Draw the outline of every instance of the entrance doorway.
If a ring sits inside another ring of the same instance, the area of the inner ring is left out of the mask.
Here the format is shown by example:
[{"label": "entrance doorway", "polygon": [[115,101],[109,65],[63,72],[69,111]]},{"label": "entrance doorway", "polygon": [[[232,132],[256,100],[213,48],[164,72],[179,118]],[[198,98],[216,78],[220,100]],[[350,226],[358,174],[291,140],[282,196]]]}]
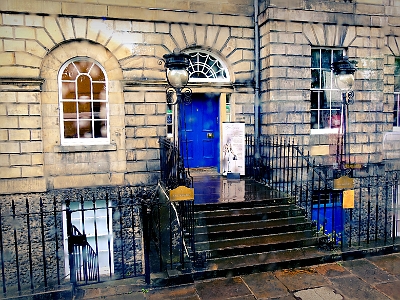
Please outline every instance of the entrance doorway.
[{"label": "entrance doorway", "polygon": [[219,129],[219,94],[193,94],[191,104],[180,104],[180,144],[181,154],[184,159],[185,166],[192,168],[207,167],[217,167],[219,159],[219,140],[220,136]]}]

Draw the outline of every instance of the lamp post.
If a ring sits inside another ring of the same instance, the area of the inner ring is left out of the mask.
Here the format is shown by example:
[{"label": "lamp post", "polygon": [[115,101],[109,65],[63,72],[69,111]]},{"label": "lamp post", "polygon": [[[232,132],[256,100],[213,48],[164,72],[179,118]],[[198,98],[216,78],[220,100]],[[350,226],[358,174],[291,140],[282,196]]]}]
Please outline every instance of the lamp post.
[{"label": "lamp post", "polygon": [[340,161],[337,162],[340,168],[340,175],[349,175],[351,171],[346,167],[347,159],[348,155],[348,162],[350,165],[350,149],[347,149],[348,145],[348,124],[349,112],[348,105],[354,103],[354,93],[352,89],[354,82],[354,74],[356,70],[355,61],[349,61],[347,56],[345,56],[340,60],[332,63],[331,68],[335,74],[337,87],[341,90],[342,95],[341,114],[341,122],[340,133],[342,133],[340,156]]},{"label": "lamp post", "polygon": [[176,48],[172,53],[163,55],[165,62],[166,76],[169,86],[167,90],[167,103],[173,105],[177,104],[183,101],[185,103],[191,103],[191,95],[192,93],[190,89],[186,87],[189,79],[189,74],[187,68],[189,67],[190,57],[188,54],[182,53]]},{"label": "lamp post", "polygon": [[181,138],[180,138],[182,126],[179,124],[182,118],[179,118],[179,113],[180,105],[185,104],[191,104],[191,96],[192,92],[190,88],[186,87],[189,79],[189,74],[187,70],[190,62],[190,57],[188,54],[182,53],[176,48],[172,53],[166,54],[163,56],[165,64],[165,68],[166,76],[169,86],[166,91],[167,100],[167,104],[175,107],[173,115],[174,115],[173,130],[173,141],[177,151],[175,159],[175,164],[173,172],[178,183],[185,181],[185,170],[183,160],[180,154],[180,146]]}]

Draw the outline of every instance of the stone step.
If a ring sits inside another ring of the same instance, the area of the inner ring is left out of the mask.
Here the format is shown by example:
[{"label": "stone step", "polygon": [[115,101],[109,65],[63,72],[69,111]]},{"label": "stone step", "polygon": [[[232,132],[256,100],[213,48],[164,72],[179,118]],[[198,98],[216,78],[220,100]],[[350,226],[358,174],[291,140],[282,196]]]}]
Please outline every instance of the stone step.
[{"label": "stone step", "polygon": [[249,222],[228,223],[228,224],[205,226],[197,226],[195,232],[195,242],[210,241],[255,236],[259,236],[271,234],[276,234],[290,232],[309,230],[311,229],[311,224],[305,221],[303,217],[299,217],[287,218]]},{"label": "stone step", "polygon": [[240,222],[246,222],[285,218],[300,216],[304,216],[303,210],[299,208],[294,208],[288,207],[284,208],[276,207],[268,207],[270,208],[250,209],[246,209],[235,211],[219,211],[211,214],[203,213],[196,213],[195,218],[197,226],[205,226]]},{"label": "stone step", "polygon": [[322,263],[326,263],[335,261],[335,257],[329,253],[320,250],[314,246],[307,247],[267,252],[262,252],[251,254],[241,255],[224,258],[209,259],[206,268],[193,270],[189,273],[181,272],[176,272],[168,277],[168,284],[171,285],[192,282],[196,280],[201,280],[213,278],[244,275],[261,272],[272,271],[280,269],[287,269],[308,266]]},{"label": "stone step", "polygon": [[252,253],[272,251],[297,248],[302,247],[306,247],[318,244],[318,238],[313,236],[313,233],[310,229],[305,231],[294,232],[288,233],[271,235],[248,237],[233,239],[229,239],[214,241],[197,242],[195,246],[197,252],[205,251],[208,258],[226,257],[238,255],[252,254]]},{"label": "stone step", "polygon": [[260,207],[275,206],[280,205],[284,205],[295,202],[291,198],[282,196],[273,197],[267,196],[269,197],[261,197],[257,195],[253,195],[246,196],[247,198],[242,201],[231,201],[228,199],[225,201],[217,201],[214,203],[210,203],[212,199],[211,198],[209,203],[201,204],[195,204],[195,212],[204,211],[222,210],[226,210],[238,208],[239,209],[243,208]]}]

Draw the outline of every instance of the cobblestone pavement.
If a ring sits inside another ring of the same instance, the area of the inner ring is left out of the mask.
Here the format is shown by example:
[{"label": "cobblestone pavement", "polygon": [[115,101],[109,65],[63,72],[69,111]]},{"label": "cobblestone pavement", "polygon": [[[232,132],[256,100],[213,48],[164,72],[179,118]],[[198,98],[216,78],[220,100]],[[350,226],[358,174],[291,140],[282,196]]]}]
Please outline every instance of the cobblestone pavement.
[{"label": "cobblestone pavement", "polygon": [[135,299],[164,300],[169,299],[196,300],[224,300],[277,299],[286,300],[293,299],[310,300],[369,299],[373,300],[388,299],[400,299],[400,254],[385,255],[334,263],[324,264],[303,268],[266,272],[240,276],[198,281],[190,284],[171,287],[155,288],[115,281],[101,286],[95,285],[85,288],[76,299]]}]

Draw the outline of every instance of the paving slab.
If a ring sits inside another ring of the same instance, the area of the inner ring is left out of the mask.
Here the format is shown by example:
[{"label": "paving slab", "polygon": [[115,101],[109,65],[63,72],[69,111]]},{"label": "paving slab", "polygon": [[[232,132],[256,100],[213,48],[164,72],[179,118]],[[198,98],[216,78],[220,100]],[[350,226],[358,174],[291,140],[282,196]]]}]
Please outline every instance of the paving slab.
[{"label": "paving slab", "polygon": [[274,274],[291,292],[296,291],[312,288],[320,287],[329,285],[329,281],[322,275],[317,272],[314,268],[298,268],[300,269],[279,270],[274,272]]},{"label": "paving slab", "polygon": [[349,275],[347,276],[341,276],[330,278],[330,280],[333,284],[333,288],[346,299],[353,299],[374,300],[384,300],[391,299],[386,296],[380,292],[373,288],[367,283],[360,278],[355,275]]},{"label": "paving slab", "polygon": [[145,294],[146,298],[144,299],[153,300],[165,300],[169,299],[190,300],[198,300],[200,299],[193,284],[192,285],[188,285],[166,288],[160,289],[156,289],[152,290]]},{"label": "paving slab", "polygon": [[281,297],[288,296],[289,293],[285,285],[284,285],[274,276],[273,272],[266,272],[262,273],[258,273],[244,276],[241,277],[250,290],[255,296],[258,299],[276,298]]},{"label": "paving slab", "polygon": [[329,278],[329,277],[333,277],[340,276],[349,275],[350,273],[347,269],[342,266],[341,263],[331,263],[327,264],[324,264],[316,266],[315,269],[318,273]]},{"label": "paving slab", "polygon": [[316,288],[299,291],[294,293],[294,295],[298,298],[302,300],[342,300],[343,296],[337,293],[336,292],[336,291],[329,287],[319,287],[321,288]]},{"label": "paving slab", "polygon": [[392,281],[396,280],[396,277],[385,271],[379,268],[371,262],[366,259],[358,259],[356,260],[343,262],[343,266],[349,270],[354,274],[360,277],[368,283],[373,284]]},{"label": "paving slab", "polygon": [[386,295],[392,299],[400,299],[400,281],[393,281],[395,282],[383,283],[375,285],[375,288],[382,293]]},{"label": "paving slab", "polygon": [[374,264],[378,266],[380,268],[388,272],[393,275],[400,276],[400,256],[395,254],[391,254],[393,255],[388,255],[369,257],[368,260],[370,261]]},{"label": "paving slab", "polygon": [[233,277],[229,278],[220,278],[211,280],[196,282],[195,287],[200,298],[206,300],[224,300],[236,297],[238,299],[247,299],[249,295],[254,298],[249,290],[243,281],[241,277]]}]

